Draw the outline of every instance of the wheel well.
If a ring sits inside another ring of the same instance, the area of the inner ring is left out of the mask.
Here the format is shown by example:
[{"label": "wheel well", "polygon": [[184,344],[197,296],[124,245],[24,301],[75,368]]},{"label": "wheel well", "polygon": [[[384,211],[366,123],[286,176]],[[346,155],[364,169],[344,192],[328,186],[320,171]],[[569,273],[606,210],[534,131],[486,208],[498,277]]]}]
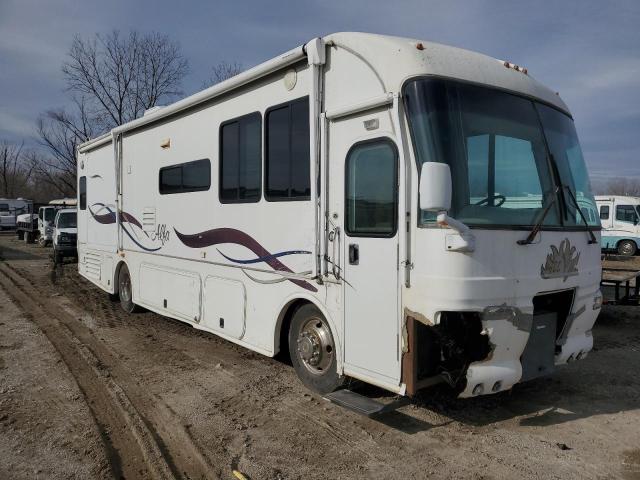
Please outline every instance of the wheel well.
[{"label": "wheel well", "polygon": [[633,238],[625,238],[618,240],[618,242],[616,244],[616,248],[618,248],[621,243],[627,241],[631,242],[635,244],[637,249],[640,249],[640,246],[637,240]]},{"label": "wheel well", "polygon": [[278,318],[275,338],[276,344],[274,349],[274,353],[284,359],[289,359],[288,334],[293,315],[297,309],[306,304],[314,304],[310,301],[305,299],[294,299],[283,308]]}]

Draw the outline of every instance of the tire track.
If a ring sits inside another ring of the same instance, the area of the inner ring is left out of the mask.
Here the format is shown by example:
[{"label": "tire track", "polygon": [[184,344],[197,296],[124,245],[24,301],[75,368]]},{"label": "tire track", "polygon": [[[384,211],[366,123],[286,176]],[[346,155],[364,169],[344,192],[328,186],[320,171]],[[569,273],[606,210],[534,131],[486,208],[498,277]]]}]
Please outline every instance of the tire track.
[{"label": "tire track", "polygon": [[17,304],[21,306],[59,352],[83,393],[100,431],[110,462],[114,477],[170,479],[170,478],[210,479],[215,469],[193,441],[188,431],[178,417],[159,399],[142,390],[134,375],[121,364],[107,346],[96,338],[90,329],[71,316],[44,295],[10,265],[5,262],[0,262],[0,285]]}]

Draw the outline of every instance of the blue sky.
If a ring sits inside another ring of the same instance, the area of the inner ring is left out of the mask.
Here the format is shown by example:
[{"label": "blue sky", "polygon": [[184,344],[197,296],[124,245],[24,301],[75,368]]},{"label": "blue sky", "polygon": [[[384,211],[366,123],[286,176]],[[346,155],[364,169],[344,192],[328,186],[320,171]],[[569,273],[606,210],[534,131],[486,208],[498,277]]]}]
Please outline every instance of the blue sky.
[{"label": "blue sky", "polygon": [[640,1],[444,1],[413,0],[269,1],[244,0],[229,1],[101,0],[0,0],[0,139],[33,141],[36,117],[44,110],[64,106],[67,101],[60,67],[75,34],[87,35],[118,29],[156,30],[168,34],[180,43],[192,69],[184,84],[185,95],[197,91],[213,65],[221,61],[237,61],[248,67],[288,50],[314,37],[337,31],[364,31],[420,38],[474,50],[528,67],[530,74],[561,94],[573,112],[586,159],[594,179],[616,176],[640,177]]}]

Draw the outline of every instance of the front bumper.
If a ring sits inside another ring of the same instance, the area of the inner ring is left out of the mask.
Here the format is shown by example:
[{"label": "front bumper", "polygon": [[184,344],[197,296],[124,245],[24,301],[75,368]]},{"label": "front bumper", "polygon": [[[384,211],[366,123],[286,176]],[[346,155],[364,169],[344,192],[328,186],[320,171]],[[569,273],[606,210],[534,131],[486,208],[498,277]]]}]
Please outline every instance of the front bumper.
[{"label": "front bumper", "polygon": [[65,256],[77,256],[77,246],[75,245],[61,244],[56,244],[55,247],[56,252]]},{"label": "front bumper", "polygon": [[[459,397],[468,397],[507,390],[523,379],[523,354],[532,337],[532,330],[535,326],[533,311],[524,311],[515,307],[502,306],[485,309],[482,318],[483,334],[487,335],[492,350],[486,359],[471,364],[466,371],[466,385]],[[586,293],[580,297],[579,288],[575,294],[573,305],[561,331],[554,343],[555,353],[553,357],[553,365],[560,365],[584,358],[593,347],[593,339],[591,330],[599,313],[599,305],[596,299],[601,294]],[[534,378],[529,373],[526,378]]]}]

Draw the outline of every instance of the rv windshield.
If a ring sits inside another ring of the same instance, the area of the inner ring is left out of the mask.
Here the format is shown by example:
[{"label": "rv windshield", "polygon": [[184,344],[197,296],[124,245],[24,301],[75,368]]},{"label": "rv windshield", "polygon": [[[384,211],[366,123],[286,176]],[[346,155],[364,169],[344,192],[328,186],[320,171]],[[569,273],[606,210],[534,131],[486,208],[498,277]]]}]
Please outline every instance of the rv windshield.
[{"label": "rv windshield", "polygon": [[63,213],[59,214],[59,217],[57,223],[57,228],[77,228],[77,214],[74,212],[70,212],[68,213]]},{"label": "rv windshield", "polygon": [[[566,115],[556,110],[523,97],[490,88],[437,78],[421,78],[409,82],[403,89],[416,156],[419,165],[428,161],[447,162],[451,168],[453,196],[450,215],[470,225],[528,227],[536,224],[549,204],[554,203],[544,218],[543,227],[584,227],[584,222],[575,207],[574,196],[590,226],[600,226],[586,170],[572,120]],[[425,225],[434,221],[436,216],[422,211],[420,224]],[[553,202],[557,189],[558,201]]]}]

